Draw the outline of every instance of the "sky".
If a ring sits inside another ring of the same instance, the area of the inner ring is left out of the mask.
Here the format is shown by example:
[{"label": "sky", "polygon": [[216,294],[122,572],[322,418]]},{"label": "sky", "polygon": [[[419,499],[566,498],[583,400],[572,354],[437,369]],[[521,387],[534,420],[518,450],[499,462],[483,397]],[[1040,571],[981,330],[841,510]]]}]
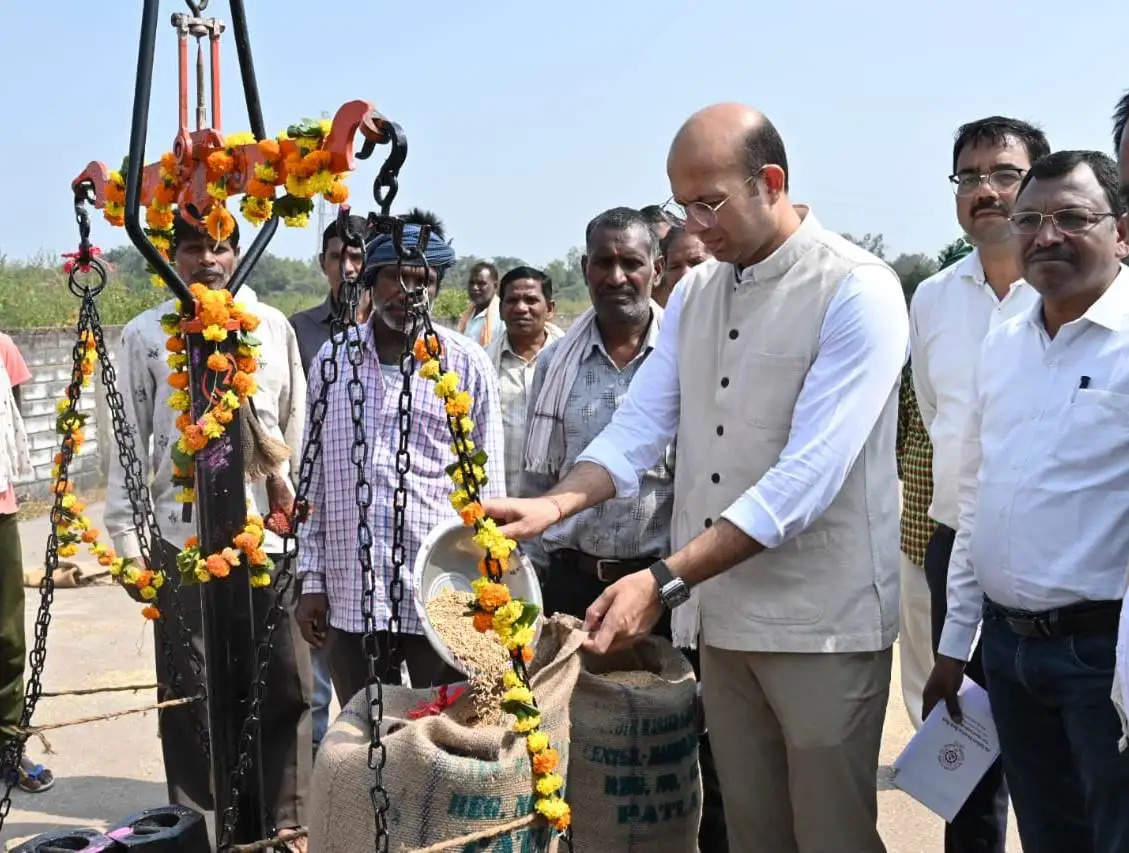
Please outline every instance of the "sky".
[{"label": "sky", "polygon": [[[972,2],[912,3],[878,0],[856,3],[645,2],[393,2],[312,3],[293,0],[246,0],[252,47],[268,133],[358,98],[367,100],[406,129],[409,152],[394,213],[417,204],[439,212],[459,254],[509,255],[542,265],[582,242],[584,224],[603,208],[663,202],[669,195],[664,161],[671,137],[688,115],[712,102],[734,100],[755,105],[771,118],[787,144],[793,201],[810,203],[823,224],[838,231],[884,233],[889,254],[919,251],[933,254],[958,234],[949,182],[953,131],[964,122],[997,113],[1031,120],[1045,129],[1053,148],[1111,148],[1111,111],[1129,81],[1116,36],[1127,18],[1123,2],[1092,0],[1073,19],[1061,4],[1038,0],[1007,8]],[[13,259],[72,250],[77,242],[69,184],[91,159],[117,166],[128,145],[141,1],[6,3],[0,37],[0,94],[7,119],[0,141],[7,203],[0,206],[0,254]],[[147,160],[170,148],[176,129],[176,39],[168,18],[185,4],[161,2]],[[231,28],[224,37],[224,124],[228,133],[248,129]],[[317,251],[314,225],[306,229],[279,228],[270,252],[306,259]],[[380,150],[348,179],[355,210],[372,209],[371,185],[383,155]],[[104,248],[127,242],[124,231],[96,218],[92,240]],[[227,0],[211,0],[206,14],[230,21]]]}]

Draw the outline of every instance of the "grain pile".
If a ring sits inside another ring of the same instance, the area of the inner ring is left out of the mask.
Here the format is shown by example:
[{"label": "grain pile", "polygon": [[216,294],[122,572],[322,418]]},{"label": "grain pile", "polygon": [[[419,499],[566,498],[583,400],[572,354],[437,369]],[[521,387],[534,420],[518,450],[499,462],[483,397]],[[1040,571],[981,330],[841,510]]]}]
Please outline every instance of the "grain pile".
[{"label": "grain pile", "polygon": [[663,680],[660,676],[647,670],[621,670],[598,674],[598,677],[606,679],[615,683],[631,687],[650,687]]},{"label": "grain pile", "polygon": [[474,597],[472,593],[446,588],[427,603],[427,613],[429,621],[470,679],[469,701],[459,700],[449,712],[465,725],[474,726],[499,725],[505,716],[499,707],[504,690],[502,677],[510,665],[509,656],[493,631],[479,632],[473,626],[471,617],[466,614]]}]

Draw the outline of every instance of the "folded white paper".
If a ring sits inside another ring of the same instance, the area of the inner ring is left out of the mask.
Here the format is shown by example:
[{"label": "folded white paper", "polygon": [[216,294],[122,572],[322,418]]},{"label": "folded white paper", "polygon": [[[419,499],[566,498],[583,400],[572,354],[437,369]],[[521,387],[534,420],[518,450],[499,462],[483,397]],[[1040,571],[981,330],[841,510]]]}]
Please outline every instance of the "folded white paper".
[{"label": "folded white paper", "polygon": [[904,791],[950,823],[999,753],[998,734],[991,714],[987,693],[983,688],[966,678],[958,694],[963,718],[960,724],[955,723],[949,715],[944,702],[938,703],[894,763],[892,781],[895,786]]}]

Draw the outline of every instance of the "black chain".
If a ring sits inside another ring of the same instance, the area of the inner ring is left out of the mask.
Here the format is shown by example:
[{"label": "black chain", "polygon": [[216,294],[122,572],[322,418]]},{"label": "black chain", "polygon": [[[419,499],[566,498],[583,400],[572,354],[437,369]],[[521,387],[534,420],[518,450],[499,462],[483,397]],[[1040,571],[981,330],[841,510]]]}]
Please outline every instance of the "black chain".
[{"label": "black chain", "polygon": [[[124,400],[117,386],[116,372],[110,357],[96,309],[92,307],[93,317],[93,332],[114,435],[117,440],[117,452],[131,509],[133,525],[142,561],[147,568],[154,568],[149,535],[155,540],[161,537],[159,525],[153,509],[150,494],[143,481],[143,468],[135,450],[131,428],[124,412]],[[167,632],[158,630],[163,655],[172,683],[158,687],[159,701],[190,696],[189,689],[197,696],[205,695],[203,660],[191,640],[191,632],[185,621],[178,594],[172,583],[158,590],[161,615],[167,621],[171,614],[177,639],[191,670],[192,684],[187,686]],[[200,715],[193,710],[191,716],[196,735],[205,756],[210,757],[210,739],[207,727]]]},{"label": "black chain", "polygon": [[[25,683],[24,704],[18,731],[4,744],[0,757],[0,774],[5,786],[4,794],[0,801],[0,830],[11,808],[11,792],[17,781],[27,735],[24,730],[29,726],[42,689],[41,680],[46,658],[46,645],[55,588],[54,574],[58,567],[58,526],[63,523],[63,503],[69,478],[69,469],[75,454],[74,443],[64,442],[61,448],[62,455],[58,466],[53,507],[50,515],[51,527],[47,542],[43,577],[39,584],[40,602],[34,625],[34,642],[28,658],[30,674]],[[85,350],[84,333],[89,330],[96,315],[93,294],[102,288],[100,284],[96,289],[84,288],[76,328],[76,341],[72,353],[73,360],[71,381],[66,390],[70,414],[77,413],[84,377],[82,366]],[[95,260],[90,263],[104,286],[106,270]],[[75,273],[80,268],[77,264],[72,271],[69,283],[74,288],[81,286]]]}]

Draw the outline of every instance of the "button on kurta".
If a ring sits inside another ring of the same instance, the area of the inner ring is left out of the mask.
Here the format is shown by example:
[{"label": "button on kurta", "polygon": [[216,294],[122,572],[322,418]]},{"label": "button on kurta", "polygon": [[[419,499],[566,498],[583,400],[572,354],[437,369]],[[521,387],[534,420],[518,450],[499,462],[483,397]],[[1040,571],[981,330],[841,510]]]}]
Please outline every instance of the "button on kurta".
[{"label": "button on kurta", "polygon": [[734,340],[738,338],[739,332],[737,329],[731,329],[729,333],[729,337]]},{"label": "button on kurta", "polygon": [[724,428],[722,425],[718,425],[716,429],[717,435],[721,437],[724,433]]},{"label": "button on kurta", "polygon": [[715,484],[720,482],[720,473],[713,473],[711,476],[711,481]]}]

